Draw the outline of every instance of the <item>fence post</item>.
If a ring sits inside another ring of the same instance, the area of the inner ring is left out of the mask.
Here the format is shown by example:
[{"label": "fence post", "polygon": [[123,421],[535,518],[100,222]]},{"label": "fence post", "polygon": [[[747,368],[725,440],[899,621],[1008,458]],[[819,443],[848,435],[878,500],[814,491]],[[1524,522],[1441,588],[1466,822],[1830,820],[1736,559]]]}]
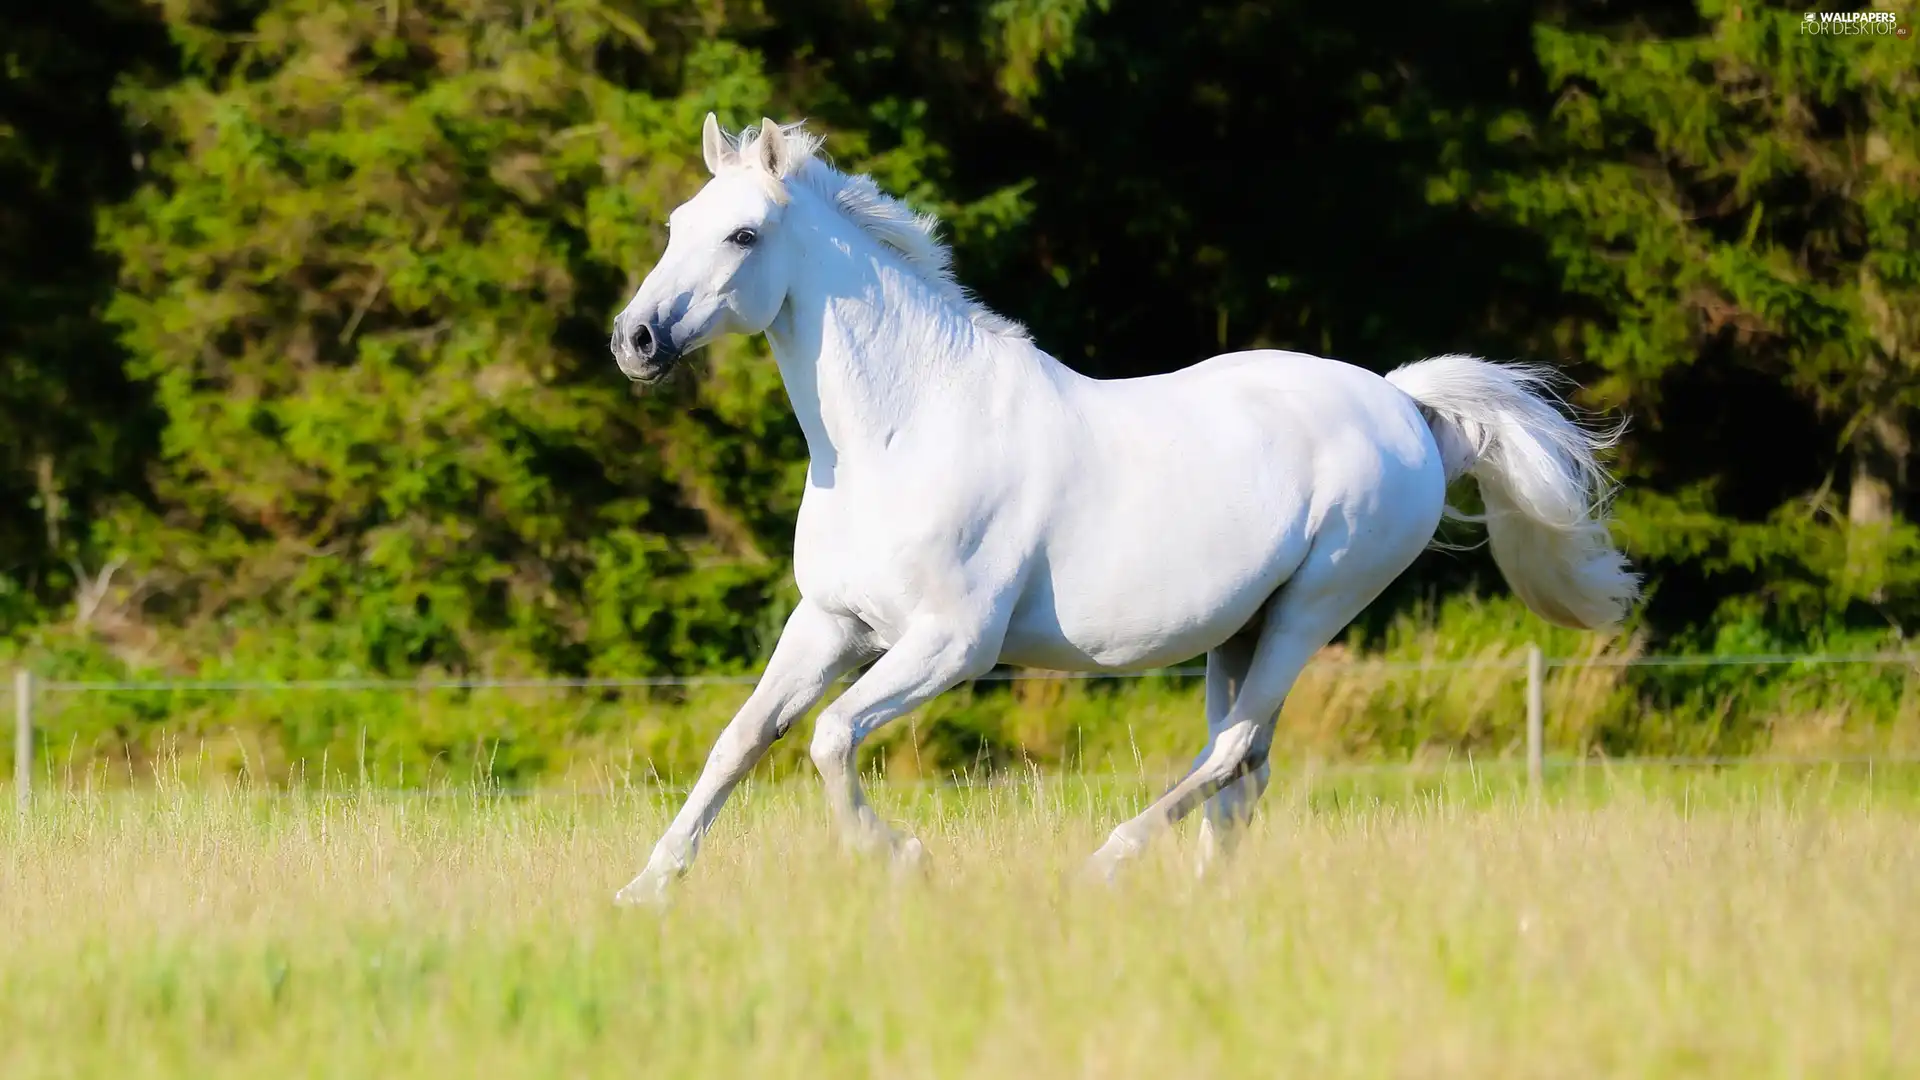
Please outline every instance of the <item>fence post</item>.
[{"label": "fence post", "polygon": [[28,813],[31,801],[32,763],[34,740],[32,713],[33,697],[33,676],[29,670],[22,668],[15,672],[15,737],[14,778],[18,813],[23,816]]},{"label": "fence post", "polygon": [[1527,710],[1526,725],[1528,781],[1530,792],[1536,796],[1540,794],[1543,784],[1544,758],[1544,690],[1545,662],[1543,652],[1537,644],[1529,644],[1527,656]]}]

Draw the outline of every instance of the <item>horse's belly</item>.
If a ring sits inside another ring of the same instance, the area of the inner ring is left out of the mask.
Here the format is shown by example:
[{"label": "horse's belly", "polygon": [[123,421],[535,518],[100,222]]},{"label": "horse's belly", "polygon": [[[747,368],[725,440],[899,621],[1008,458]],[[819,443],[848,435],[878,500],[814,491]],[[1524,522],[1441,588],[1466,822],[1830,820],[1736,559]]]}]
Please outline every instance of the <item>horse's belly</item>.
[{"label": "horse's belly", "polygon": [[1303,528],[1278,530],[1266,544],[1247,545],[1232,558],[1145,561],[1097,559],[1073,568],[1040,567],[1014,612],[1002,651],[1003,662],[1059,670],[1134,670],[1178,663],[1209,651],[1247,627],[1304,557],[1309,543]]},{"label": "horse's belly", "polygon": [[1058,671],[1129,671],[1170,666],[1200,655],[1217,646],[1251,621],[1266,597],[1241,606],[1241,618],[1223,617],[1200,624],[1141,626],[1126,630],[1113,626],[1096,626],[1080,632],[1046,619],[1016,621],[1008,630],[1000,655],[1001,663]]}]

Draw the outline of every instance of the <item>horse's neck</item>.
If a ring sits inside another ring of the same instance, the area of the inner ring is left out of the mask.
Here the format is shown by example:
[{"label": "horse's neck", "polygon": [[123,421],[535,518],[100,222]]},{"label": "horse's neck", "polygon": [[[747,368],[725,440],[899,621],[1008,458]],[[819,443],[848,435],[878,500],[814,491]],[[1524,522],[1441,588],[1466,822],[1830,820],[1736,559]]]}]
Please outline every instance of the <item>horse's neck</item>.
[{"label": "horse's neck", "polygon": [[1007,366],[995,363],[993,342],[952,299],[896,259],[885,257],[852,259],[853,272],[799,283],[768,335],[792,404],[808,443],[817,481],[829,483],[838,464],[882,454],[923,408],[964,409],[970,396],[991,392],[990,382],[1007,374]]}]

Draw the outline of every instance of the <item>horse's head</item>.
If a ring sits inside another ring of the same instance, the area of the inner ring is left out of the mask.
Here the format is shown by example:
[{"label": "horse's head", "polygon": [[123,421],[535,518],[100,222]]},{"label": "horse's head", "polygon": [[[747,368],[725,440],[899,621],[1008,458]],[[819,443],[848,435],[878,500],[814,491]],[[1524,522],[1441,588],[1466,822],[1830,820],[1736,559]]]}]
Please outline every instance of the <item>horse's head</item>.
[{"label": "horse's head", "polygon": [[768,329],[785,301],[794,261],[779,225],[790,199],[784,179],[811,153],[803,135],[791,134],[767,119],[756,132],[744,133],[737,145],[723,134],[711,112],[703,125],[703,153],[713,179],[669,216],[670,237],[665,253],[616,320],[610,346],[621,371],[637,382],[654,382],[668,374],[680,357],[726,333],[756,334]]}]

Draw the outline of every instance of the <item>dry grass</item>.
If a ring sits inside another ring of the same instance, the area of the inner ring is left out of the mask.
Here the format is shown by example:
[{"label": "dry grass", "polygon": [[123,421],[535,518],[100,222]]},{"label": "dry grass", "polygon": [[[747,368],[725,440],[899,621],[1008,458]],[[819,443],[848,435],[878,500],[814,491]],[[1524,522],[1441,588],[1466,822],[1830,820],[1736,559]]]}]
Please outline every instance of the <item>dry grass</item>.
[{"label": "dry grass", "polygon": [[1333,1077],[1888,1076],[1920,1074],[1919,846],[1914,788],[1816,773],[1668,778],[1595,774],[1539,807],[1463,769],[1420,787],[1398,774],[1279,784],[1240,859],[1218,880],[1194,882],[1184,835],[1162,845],[1111,894],[1074,885],[1069,871],[1140,792],[1051,779],[986,790],[890,789],[879,796],[922,833],[937,861],[930,882],[901,882],[833,851],[811,785],[761,786],[726,816],[672,910],[624,912],[608,904],[662,824],[665,807],[645,796],[532,801],[258,796],[168,790],[52,801],[25,824],[1,826],[0,1076],[51,1076],[787,1076],[1194,1077],[1231,1074]]}]

